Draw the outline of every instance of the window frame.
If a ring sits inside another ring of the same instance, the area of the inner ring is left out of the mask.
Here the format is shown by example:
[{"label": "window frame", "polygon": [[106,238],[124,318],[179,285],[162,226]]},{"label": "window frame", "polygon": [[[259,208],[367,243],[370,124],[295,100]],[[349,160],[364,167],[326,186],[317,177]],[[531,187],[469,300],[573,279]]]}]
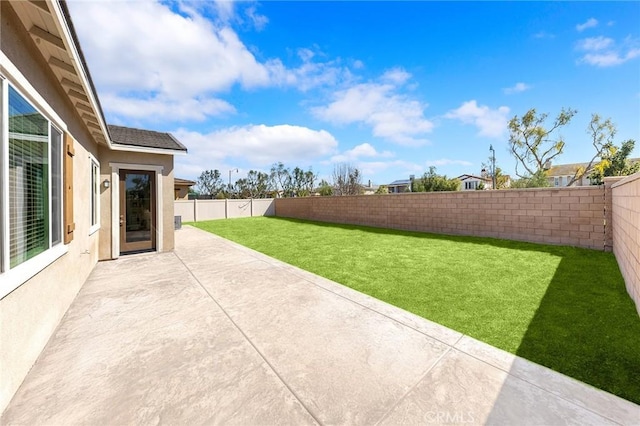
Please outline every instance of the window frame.
[{"label": "window frame", "polygon": [[[2,283],[0,287],[0,299],[5,297],[62,256],[68,252],[68,246],[61,241],[53,244],[52,226],[53,227],[52,172],[51,156],[52,132],[53,128],[60,133],[63,140],[67,131],[66,125],[20,72],[9,61],[5,61],[6,57],[2,54],[0,58],[5,73],[0,72],[0,172],[2,176],[2,184],[0,190],[0,276]],[[40,114],[48,121],[49,130],[47,150],[49,159],[48,170],[48,177],[49,245],[47,249],[35,256],[11,268],[10,264],[9,199],[9,169],[8,165],[9,137],[9,122],[8,118],[9,104],[9,86],[21,96]],[[63,217],[60,213],[61,222],[60,227],[64,226]],[[64,205],[63,200],[60,204],[62,209]]]},{"label": "window frame", "polygon": [[90,194],[89,192],[90,200],[89,212],[90,224],[89,235],[92,235],[100,229],[100,181],[101,177],[100,170],[100,164],[93,155],[89,154],[90,168]]}]

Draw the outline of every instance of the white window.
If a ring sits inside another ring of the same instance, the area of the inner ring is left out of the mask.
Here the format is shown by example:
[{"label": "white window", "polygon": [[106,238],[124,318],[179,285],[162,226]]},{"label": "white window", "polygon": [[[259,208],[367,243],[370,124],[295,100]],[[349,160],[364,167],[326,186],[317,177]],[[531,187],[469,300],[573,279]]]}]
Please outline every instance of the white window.
[{"label": "white window", "polygon": [[2,177],[0,187],[0,275],[3,283],[0,287],[0,299],[42,268],[42,263],[47,264],[64,252],[63,235],[63,214],[62,133],[24,96],[6,80],[0,78],[0,172]]},{"label": "white window", "polygon": [[556,187],[560,186],[560,179],[562,179],[558,177],[554,177],[554,186]]},{"label": "white window", "polygon": [[91,164],[90,191],[90,230],[90,234],[96,232],[100,227],[99,223],[100,221],[100,210],[99,206],[100,188],[100,170],[98,162],[91,155],[90,160]]}]

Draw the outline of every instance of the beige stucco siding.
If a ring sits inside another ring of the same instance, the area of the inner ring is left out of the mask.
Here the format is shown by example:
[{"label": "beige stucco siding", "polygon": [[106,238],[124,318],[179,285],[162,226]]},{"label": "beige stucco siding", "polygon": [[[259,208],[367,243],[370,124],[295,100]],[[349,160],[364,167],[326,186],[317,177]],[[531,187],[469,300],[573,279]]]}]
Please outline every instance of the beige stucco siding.
[{"label": "beige stucco siding", "polygon": [[[162,166],[162,206],[157,207],[163,209],[163,232],[162,251],[168,251],[174,249],[174,203],[173,156],[169,155],[128,152],[111,150],[106,147],[100,147],[99,151],[101,182],[106,179],[112,181],[112,169],[109,163],[132,164],[131,169],[136,169],[135,165]],[[112,208],[120,209],[118,205],[112,207],[112,189],[117,182],[111,182],[110,188],[106,189],[101,185],[100,211],[102,224],[111,223]],[[99,256],[100,260],[112,259],[112,231],[110,226],[102,226],[100,230],[100,241]]]},{"label": "beige stucco siding", "polygon": [[[68,252],[6,296],[0,302],[0,411],[3,410],[44,347],[81,287],[98,260],[98,233],[89,236],[90,218],[89,192],[90,172],[89,154],[97,155],[97,148],[57,81],[51,76],[47,65],[17,17],[9,3],[0,0],[0,49],[60,118],[73,138],[76,154],[74,158],[74,218],[76,225],[73,241],[67,245]],[[15,84],[15,76],[5,75],[11,84]],[[30,98],[30,93],[20,88],[20,92]]]}]

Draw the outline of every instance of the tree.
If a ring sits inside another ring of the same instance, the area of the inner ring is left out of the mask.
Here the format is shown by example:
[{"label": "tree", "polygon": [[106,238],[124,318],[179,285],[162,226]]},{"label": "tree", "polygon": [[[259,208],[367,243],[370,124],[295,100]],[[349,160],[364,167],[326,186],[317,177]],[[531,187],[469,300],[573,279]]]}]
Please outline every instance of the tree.
[{"label": "tree", "polygon": [[209,196],[214,198],[224,189],[224,185],[221,178],[221,173],[217,170],[206,170],[201,173],[197,180],[197,187],[200,194]]},{"label": "tree", "polygon": [[460,190],[461,184],[460,180],[456,179],[450,179],[445,175],[437,175],[435,166],[431,166],[428,172],[425,172],[423,176],[419,179],[414,179],[412,183],[412,191],[417,192],[453,191],[457,191]]},{"label": "tree", "polygon": [[317,175],[310,169],[304,173],[304,182],[303,187],[304,189],[307,193],[307,195],[311,195],[315,185],[315,181],[317,180]]},{"label": "tree", "polygon": [[319,185],[319,194],[322,196],[329,196],[333,195],[333,188],[326,180],[322,179]]},{"label": "tree", "polygon": [[270,176],[274,183],[275,189],[282,197],[289,197],[293,195],[293,186],[292,177],[289,169],[285,167],[282,162],[278,162],[272,166]]},{"label": "tree", "polygon": [[334,191],[334,195],[359,195],[362,191],[362,184],[361,182],[362,178],[359,170],[350,164],[348,163],[339,163],[334,165],[334,169],[332,175]]},{"label": "tree", "polygon": [[589,177],[592,184],[601,184],[604,177],[611,176],[626,176],[640,171],[640,161],[633,163],[628,158],[635,146],[635,141],[630,139],[623,142],[620,147],[612,146],[608,152],[603,153],[601,160],[594,168]]},{"label": "tree", "polygon": [[540,170],[533,175],[525,177],[512,181],[510,187],[515,189],[520,188],[532,188],[549,187],[550,184],[547,178],[545,170]]},{"label": "tree", "polygon": [[388,194],[388,187],[385,185],[380,185],[376,191],[375,190],[375,194]]},{"label": "tree", "polygon": [[[504,174],[501,168],[496,165],[495,171],[496,179],[496,189],[505,189],[510,187],[510,180],[509,176],[505,175]],[[492,157],[489,157],[489,163],[482,163],[482,170],[488,170],[485,176],[493,181],[493,176],[490,165],[492,161]]]},{"label": "tree", "polygon": [[[543,113],[538,115],[535,109],[531,109],[520,118],[516,115],[509,121],[508,126],[510,134],[509,141],[509,149],[516,159],[516,175],[522,178],[530,178],[537,175],[545,170],[553,159],[563,152],[565,144],[562,136],[553,136],[554,132],[568,124],[577,111],[563,108],[548,130],[543,126],[549,114]],[[523,167],[526,173],[521,174],[518,170],[519,165]]]},{"label": "tree", "polygon": [[271,190],[271,182],[268,174],[258,171],[250,170],[245,179],[239,179],[236,184],[238,191],[242,198],[265,198]]},{"label": "tree", "polygon": [[566,186],[570,186],[575,182],[581,179],[592,167],[596,161],[597,158],[603,158],[614,149],[613,140],[617,130],[609,117],[603,122],[598,114],[592,114],[592,118],[586,131],[591,135],[591,140],[592,144],[596,150],[596,152],[586,167],[580,167],[575,171],[574,175]]}]

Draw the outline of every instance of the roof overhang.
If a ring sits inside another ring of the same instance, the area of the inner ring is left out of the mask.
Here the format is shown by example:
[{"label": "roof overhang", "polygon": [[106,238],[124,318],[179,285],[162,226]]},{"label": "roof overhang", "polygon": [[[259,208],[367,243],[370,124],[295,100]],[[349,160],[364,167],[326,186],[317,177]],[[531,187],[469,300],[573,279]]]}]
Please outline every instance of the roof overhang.
[{"label": "roof overhang", "polygon": [[110,144],[110,148],[115,151],[120,151],[135,152],[152,154],[173,155],[187,155],[187,151],[181,150],[177,150],[160,148],[144,147],[132,145],[122,144],[116,143],[114,142]]},{"label": "roof overhang", "polygon": [[10,0],[13,8],[52,72],[64,90],[89,132],[97,143],[111,147],[111,142],[103,114],[88,71],[81,54],[75,34],[68,19],[68,12],[64,6],[56,0],[40,0],[18,1]]}]

